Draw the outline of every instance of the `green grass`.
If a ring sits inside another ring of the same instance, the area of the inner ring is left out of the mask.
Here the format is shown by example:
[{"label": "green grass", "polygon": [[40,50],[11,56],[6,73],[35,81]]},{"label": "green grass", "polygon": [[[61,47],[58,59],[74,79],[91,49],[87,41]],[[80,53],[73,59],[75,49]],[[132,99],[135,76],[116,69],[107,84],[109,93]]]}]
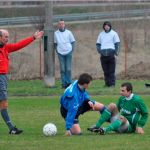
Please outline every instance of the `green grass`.
[{"label": "green grass", "polygon": [[[41,95],[50,95],[48,96],[58,95],[62,94],[64,90],[62,89],[61,88],[61,84],[59,80],[56,81],[56,84],[54,88],[46,88],[42,80],[37,80],[19,81],[14,81],[10,80],[9,83],[8,89],[10,97],[11,96],[25,96],[36,95],[34,96]],[[117,80],[116,87],[114,88],[104,88],[104,81],[102,80],[93,80],[93,81],[91,85],[88,90],[89,93],[93,95],[107,95],[108,93],[112,95],[118,95],[121,83],[126,82],[125,80]],[[149,94],[150,92],[150,88],[145,88],[145,83],[149,83],[150,81],[148,80],[132,80],[128,81],[131,82],[133,84],[134,88],[134,92],[140,94]]]},{"label": "green grass", "polygon": [[[64,133],[65,131],[64,127],[65,125],[64,121],[61,117],[59,111],[59,100],[58,96],[47,97],[41,96],[43,97],[11,97],[9,100],[9,112],[11,116],[13,122],[19,127],[24,128],[24,133],[20,135],[16,136],[10,135],[8,134],[8,130],[2,119],[0,119],[0,149],[5,150],[64,150],[76,150],[80,148],[80,150],[101,150],[99,149],[106,150],[124,150],[128,149],[133,150],[145,150],[149,146],[150,134],[150,128],[149,126],[150,120],[145,127],[145,135],[131,134],[121,134],[123,135],[115,134],[108,134],[103,136],[101,135],[89,133],[86,128],[94,124],[99,116],[97,112],[89,112],[80,117],[80,124],[82,129],[83,135],[81,136],[64,137]],[[55,123],[58,129],[57,135],[53,137],[45,137],[42,132],[42,126],[48,122],[52,122]],[[93,96],[93,98],[105,104],[107,104],[112,101],[115,102],[118,96]],[[149,108],[150,106],[149,96],[142,96],[142,97]]]},{"label": "green grass", "polygon": [[[23,134],[19,135],[9,135],[7,127],[0,116],[0,149],[5,150],[69,150],[78,150],[76,149],[85,150],[127,150],[125,149],[134,150],[143,150],[148,149],[149,145],[150,135],[149,119],[145,129],[145,135],[131,134],[115,134],[113,133],[102,136],[97,134],[90,133],[85,129],[95,123],[99,116],[99,113],[95,112],[89,112],[80,117],[80,124],[83,134],[82,136],[64,137],[65,127],[65,123],[61,116],[59,112],[59,97],[63,92],[60,85],[60,81],[56,81],[56,88],[44,88],[42,81],[38,80],[33,80],[31,81],[9,81],[9,113],[11,117],[12,122],[14,122],[17,127],[24,129]],[[116,102],[119,96],[118,96],[120,84],[125,81],[117,81],[117,84],[115,88],[103,88],[103,80],[94,80],[91,86],[88,90],[92,98],[98,101],[107,105],[111,102]],[[149,109],[150,106],[150,96],[148,95],[150,88],[146,89],[144,86],[145,81],[130,80],[134,85],[136,93],[142,93],[141,97],[143,98]],[[52,122],[56,124],[58,131],[57,135],[52,137],[45,137],[42,132],[43,127],[47,122]],[[23,96],[17,96],[21,94]],[[38,96],[32,96],[36,94]]]}]

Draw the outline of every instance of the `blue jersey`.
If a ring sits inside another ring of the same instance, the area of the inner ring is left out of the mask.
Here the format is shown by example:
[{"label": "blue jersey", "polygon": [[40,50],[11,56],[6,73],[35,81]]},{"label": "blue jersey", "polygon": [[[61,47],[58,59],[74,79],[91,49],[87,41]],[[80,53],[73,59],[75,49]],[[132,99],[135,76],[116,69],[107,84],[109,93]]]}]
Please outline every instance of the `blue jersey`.
[{"label": "blue jersey", "polygon": [[60,103],[67,111],[66,122],[66,129],[70,129],[72,126],[76,115],[79,107],[83,104],[84,101],[89,101],[90,99],[90,98],[88,94],[85,90],[81,90],[78,85],[78,81],[77,80],[75,81],[65,90],[63,95],[61,96]]}]

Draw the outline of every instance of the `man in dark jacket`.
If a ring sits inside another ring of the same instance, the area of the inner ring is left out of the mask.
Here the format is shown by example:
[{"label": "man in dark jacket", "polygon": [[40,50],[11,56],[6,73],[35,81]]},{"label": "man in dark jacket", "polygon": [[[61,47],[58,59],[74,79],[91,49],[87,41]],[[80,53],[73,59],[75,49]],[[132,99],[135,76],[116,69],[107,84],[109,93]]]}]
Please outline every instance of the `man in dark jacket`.
[{"label": "man in dark jacket", "polygon": [[115,86],[115,72],[116,64],[115,55],[118,56],[120,41],[118,34],[113,30],[110,22],[106,21],[103,25],[103,30],[98,36],[96,44],[98,53],[100,54],[100,59],[102,68],[104,73],[105,85],[107,87],[111,87]]}]

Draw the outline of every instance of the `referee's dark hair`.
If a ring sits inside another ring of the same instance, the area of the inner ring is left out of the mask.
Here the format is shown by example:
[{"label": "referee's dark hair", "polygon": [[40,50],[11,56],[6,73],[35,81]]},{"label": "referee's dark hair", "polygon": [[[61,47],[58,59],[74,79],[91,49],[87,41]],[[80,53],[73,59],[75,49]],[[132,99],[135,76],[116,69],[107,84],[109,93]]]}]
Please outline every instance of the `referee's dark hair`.
[{"label": "referee's dark hair", "polygon": [[92,76],[87,73],[84,73],[80,75],[78,80],[78,84],[83,85],[84,84],[88,84],[93,80],[92,77]]},{"label": "referee's dark hair", "polygon": [[132,93],[133,88],[131,83],[127,82],[126,82],[122,84],[121,83],[121,87],[126,87],[127,91],[131,91]]}]

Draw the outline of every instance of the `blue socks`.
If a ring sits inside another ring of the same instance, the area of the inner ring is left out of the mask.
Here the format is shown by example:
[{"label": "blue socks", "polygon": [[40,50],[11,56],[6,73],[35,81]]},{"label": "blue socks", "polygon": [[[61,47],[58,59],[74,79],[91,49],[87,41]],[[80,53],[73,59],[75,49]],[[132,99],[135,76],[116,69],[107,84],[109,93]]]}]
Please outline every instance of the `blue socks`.
[{"label": "blue socks", "polygon": [[15,127],[13,126],[8,115],[7,109],[2,109],[1,112],[2,117],[5,122],[7,125],[9,129],[10,130]]}]

